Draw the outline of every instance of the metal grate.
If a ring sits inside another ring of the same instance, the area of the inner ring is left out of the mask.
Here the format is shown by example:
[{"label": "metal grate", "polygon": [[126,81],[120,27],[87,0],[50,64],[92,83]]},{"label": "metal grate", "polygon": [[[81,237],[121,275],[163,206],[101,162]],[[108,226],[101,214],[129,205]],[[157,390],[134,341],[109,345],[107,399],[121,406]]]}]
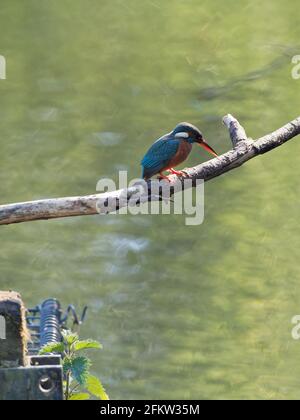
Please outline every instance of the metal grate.
[{"label": "metal grate", "polygon": [[63,313],[60,302],[56,299],[46,299],[42,304],[27,310],[26,318],[27,326],[31,336],[31,340],[28,344],[28,353],[32,356],[38,354],[40,348],[49,343],[58,342],[62,340],[62,336],[61,333],[62,329],[67,329],[71,322],[73,327],[81,325],[85,319],[87,311],[87,307],[85,307],[80,318],[78,316],[74,305],[69,305],[66,311]]}]

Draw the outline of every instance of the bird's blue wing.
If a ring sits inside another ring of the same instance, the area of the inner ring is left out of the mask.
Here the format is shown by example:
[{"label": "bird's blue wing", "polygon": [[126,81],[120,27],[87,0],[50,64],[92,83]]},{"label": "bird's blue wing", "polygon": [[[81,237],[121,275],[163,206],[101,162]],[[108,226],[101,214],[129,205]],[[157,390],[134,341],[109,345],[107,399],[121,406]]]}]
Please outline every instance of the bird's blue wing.
[{"label": "bird's blue wing", "polygon": [[171,159],[175,156],[178,150],[180,142],[179,140],[165,136],[156,141],[150,148],[144,157],[141,163],[144,169],[143,177],[150,177],[157,173],[166,166]]}]

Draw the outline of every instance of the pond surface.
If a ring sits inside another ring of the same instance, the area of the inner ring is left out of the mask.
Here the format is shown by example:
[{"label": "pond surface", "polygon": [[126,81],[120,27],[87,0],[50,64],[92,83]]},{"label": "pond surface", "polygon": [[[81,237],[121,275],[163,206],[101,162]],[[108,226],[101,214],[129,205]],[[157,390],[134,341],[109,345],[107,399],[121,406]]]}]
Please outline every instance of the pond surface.
[{"label": "pond surface", "polygon": [[[210,182],[205,187],[205,223],[200,226],[185,226],[184,216],[131,216],[85,217],[1,227],[0,288],[19,290],[29,307],[53,295],[65,305],[73,303],[78,307],[89,306],[88,318],[82,330],[82,336],[99,339],[104,345],[103,352],[93,353],[94,371],[101,377],[112,399],[173,398],[197,399],[254,398],[269,399],[300,398],[300,343],[291,339],[292,317],[300,313],[299,216],[299,141],[295,140],[231,173]],[[140,176],[139,161],[154,139],[169,131],[180,121],[187,120],[199,126],[213,147],[221,154],[230,148],[228,134],[221,123],[222,116],[230,112],[241,120],[250,137],[256,138],[277,128],[299,115],[300,80],[293,80],[291,58],[300,52],[299,30],[300,24],[299,1],[200,1],[76,0],[28,1],[2,0],[0,14],[0,53],[7,59],[7,80],[0,80],[0,167],[1,203],[94,193],[97,181],[103,177],[117,178],[118,170],[128,170],[131,178]],[[189,166],[205,161],[209,156],[195,148],[188,161]]]}]

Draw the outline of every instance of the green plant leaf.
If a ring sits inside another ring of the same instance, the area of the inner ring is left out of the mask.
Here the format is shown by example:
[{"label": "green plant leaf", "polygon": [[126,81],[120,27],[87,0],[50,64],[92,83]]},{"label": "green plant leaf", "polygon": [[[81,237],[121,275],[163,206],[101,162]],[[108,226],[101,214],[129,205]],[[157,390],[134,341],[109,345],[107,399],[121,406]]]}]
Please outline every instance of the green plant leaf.
[{"label": "green plant leaf", "polygon": [[90,365],[91,367],[91,362],[88,358],[84,357],[76,357],[74,358],[69,360],[71,373],[73,377],[80,385],[84,385],[86,384],[89,373]]},{"label": "green plant leaf", "polygon": [[63,353],[64,351],[64,343],[58,342],[54,343],[51,343],[47,344],[40,349],[39,354],[42,355],[48,354],[51,353]]},{"label": "green plant leaf", "polygon": [[91,340],[86,340],[82,341],[79,341],[74,344],[74,351],[77,351],[91,349],[102,349],[102,345],[99,342]]},{"label": "green plant leaf", "polygon": [[88,400],[90,399],[90,395],[86,393],[78,393],[73,395],[68,399],[71,400]]},{"label": "green plant leaf", "polygon": [[106,392],[101,382],[97,377],[90,375],[87,377],[86,386],[87,390],[93,395],[98,398],[102,400],[109,400],[109,397]]},{"label": "green plant leaf", "polygon": [[66,375],[67,372],[72,370],[72,359],[71,359],[67,357],[66,356],[63,360],[63,371]]},{"label": "green plant leaf", "polygon": [[62,335],[64,339],[67,344],[72,345],[77,341],[79,340],[78,334],[68,330],[64,330],[66,331],[62,331]]}]

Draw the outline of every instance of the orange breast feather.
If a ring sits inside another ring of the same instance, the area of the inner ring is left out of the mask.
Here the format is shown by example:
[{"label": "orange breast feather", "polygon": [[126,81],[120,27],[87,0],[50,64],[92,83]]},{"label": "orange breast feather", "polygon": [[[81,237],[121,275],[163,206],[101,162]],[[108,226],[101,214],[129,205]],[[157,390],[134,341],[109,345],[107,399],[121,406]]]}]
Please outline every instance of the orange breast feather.
[{"label": "orange breast feather", "polygon": [[186,160],[190,153],[192,149],[192,145],[186,141],[181,141],[178,149],[176,155],[172,158],[168,164],[163,170],[164,170],[175,167],[179,165]]}]

